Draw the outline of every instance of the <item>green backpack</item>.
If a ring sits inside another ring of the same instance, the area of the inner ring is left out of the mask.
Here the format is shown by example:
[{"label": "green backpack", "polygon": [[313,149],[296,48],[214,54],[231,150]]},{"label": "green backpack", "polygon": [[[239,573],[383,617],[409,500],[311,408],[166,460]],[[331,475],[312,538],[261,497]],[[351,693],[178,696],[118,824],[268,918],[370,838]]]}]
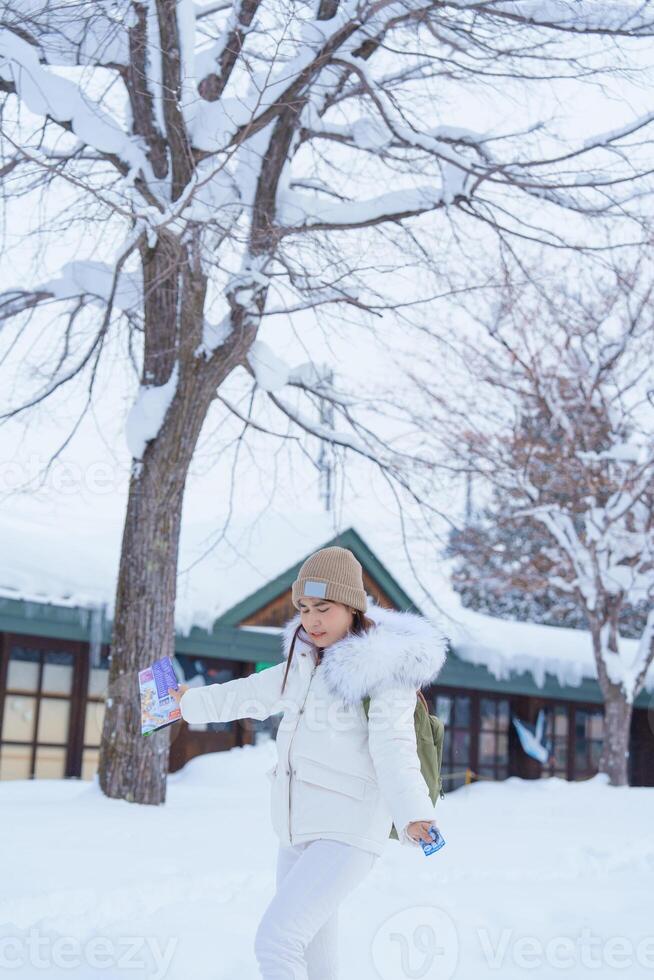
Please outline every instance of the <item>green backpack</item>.
[{"label": "green backpack", "polygon": [[[417,751],[420,762],[421,772],[427,784],[432,804],[435,805],[438,798],[444,798],[441,772],[445,726],[437,716],[430,714],[427,701],[419,690],[414,716]],[[368,717],[370,697],[368,696],[362,700],[367,718]],[[399,839],[395,826],[393,825],[389,834],[389,838]]]}]

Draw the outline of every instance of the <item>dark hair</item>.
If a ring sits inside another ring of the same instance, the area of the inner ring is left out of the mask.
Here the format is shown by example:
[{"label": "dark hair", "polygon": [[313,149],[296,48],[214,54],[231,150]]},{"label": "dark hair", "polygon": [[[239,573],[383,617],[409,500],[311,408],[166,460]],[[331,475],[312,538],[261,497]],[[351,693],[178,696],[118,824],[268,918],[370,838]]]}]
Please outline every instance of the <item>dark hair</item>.
[{"label": "dark hair", "polygon": [[[355,610],[351,627],[346,635],[352,634],[361,635],[376,624],[360,610]],[[284,693],[286,681],[288,675],[297,637],[302,625],[301,622],[294,632],[287,661],[286,668],[280,693]],[[320,664],[322,657],[322,651],[318,650],[318,661]]]}]

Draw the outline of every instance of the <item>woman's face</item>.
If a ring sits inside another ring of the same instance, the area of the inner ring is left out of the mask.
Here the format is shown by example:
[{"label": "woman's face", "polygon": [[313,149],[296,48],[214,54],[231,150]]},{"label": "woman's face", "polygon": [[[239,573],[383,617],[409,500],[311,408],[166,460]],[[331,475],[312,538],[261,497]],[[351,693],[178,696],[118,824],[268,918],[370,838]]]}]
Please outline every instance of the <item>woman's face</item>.
[{"label": "woman's face", "polygon": [[301,597],[299,601],[302,625],[317,647],[326,647],[344,637],[352,625],[354,614],[351,607],[340,602],[317,599],[309,597]]}]

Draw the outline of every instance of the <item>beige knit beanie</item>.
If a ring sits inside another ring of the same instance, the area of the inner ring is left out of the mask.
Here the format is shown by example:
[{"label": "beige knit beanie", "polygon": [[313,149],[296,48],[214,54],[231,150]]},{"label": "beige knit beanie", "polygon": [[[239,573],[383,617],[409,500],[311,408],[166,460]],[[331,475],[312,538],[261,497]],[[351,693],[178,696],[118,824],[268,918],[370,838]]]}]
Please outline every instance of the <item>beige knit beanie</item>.
[{"label": "beige knit beanie", "polygon": [[341,602],[365,613],[367,606],[366,594],[363,583],[362,566],[350,550],[339,546],[332,546],[320,550],[311,555],[301,566],[297,578],[292,585],[292,601],[294,606],[299,609],[299,599],[304,596],[324,599]]}]

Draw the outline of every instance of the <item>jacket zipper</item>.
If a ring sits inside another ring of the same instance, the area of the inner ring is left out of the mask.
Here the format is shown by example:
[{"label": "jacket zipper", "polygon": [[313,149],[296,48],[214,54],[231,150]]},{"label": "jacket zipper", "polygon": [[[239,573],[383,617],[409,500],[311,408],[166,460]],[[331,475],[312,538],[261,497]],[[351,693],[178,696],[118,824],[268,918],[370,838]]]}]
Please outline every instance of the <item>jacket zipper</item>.
[{"label": "jacket zipper", "polygon": [[289,769],[288,773],[289,777],[288,794],[288,824],[289,842],[292,843],[291,834],[291,783],[292,775],[291,746],[299,724],[299,716],[303,713],[306,702],[313,677],[318,666],[317,662],[313,668],[302,705],[298,713],[298,721],[289,742],[288,757]]}]

